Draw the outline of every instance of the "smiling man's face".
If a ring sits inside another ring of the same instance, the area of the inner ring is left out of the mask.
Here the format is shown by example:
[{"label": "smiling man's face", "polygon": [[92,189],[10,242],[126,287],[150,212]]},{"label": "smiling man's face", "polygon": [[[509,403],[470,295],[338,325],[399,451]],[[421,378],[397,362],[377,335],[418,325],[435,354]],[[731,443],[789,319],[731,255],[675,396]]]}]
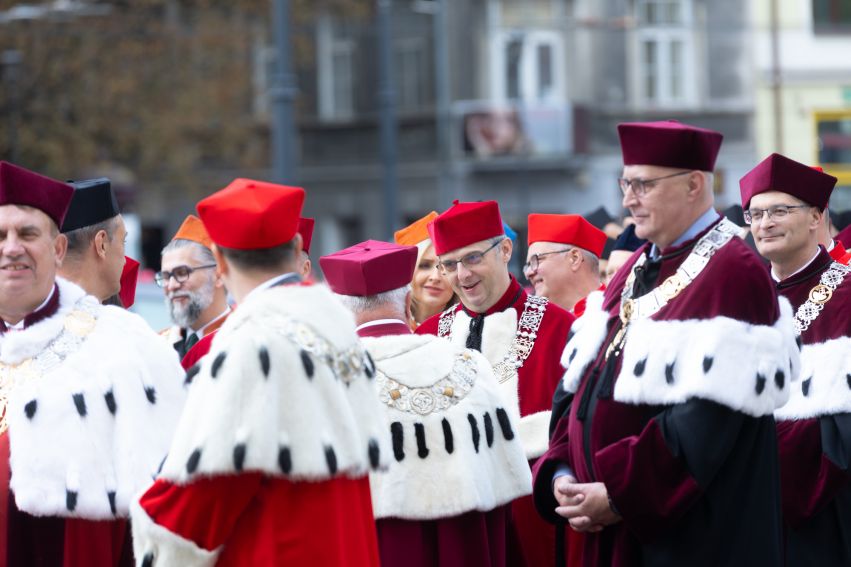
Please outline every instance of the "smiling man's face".
[{"label": "smiling man's face", "polygon": [[54,284],[57,270],[61,264],[65,251],[65,237],[59,233],[50,217],[40,210],[32,207],[12,205],[2,205],[0,209],[0,312],[9,315],[25,315],[35,310],[48,296]]}]

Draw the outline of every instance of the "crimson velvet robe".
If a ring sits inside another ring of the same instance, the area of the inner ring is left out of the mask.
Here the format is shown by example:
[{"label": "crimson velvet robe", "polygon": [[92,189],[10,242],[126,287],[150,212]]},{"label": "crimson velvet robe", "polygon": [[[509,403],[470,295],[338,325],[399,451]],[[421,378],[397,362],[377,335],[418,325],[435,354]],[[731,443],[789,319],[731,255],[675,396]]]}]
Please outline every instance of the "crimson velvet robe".
[{"label": "crimson velvet robe", "polygon": [[[554,391],[563,374],[560,358],[574,318],[571,314],[553,303],[549,303],[537,334],[533,350],[518,372],[519,413],[522,418],[550,409]],[[512,514],[513,528],[516,535],[510,545],[509,565],[534,566],[555,564],[556,531],[537,514],[531,497],[524,497],[512,502]],[[510,309],[516,310],[518,321],[523,311],[528,295],[512,275],[510,285],[500,299],[485,314],[485,328],[487,328],[487,316]],[[438,335],[439,314],[426,320],[417,328],[416,333]],[[460,303],[453,308],[457,312],[465,310],[464,305]],[[477,314],[467,311],[471,317]]]},{"label": "crimson velvet robe", "polygon": [[[851,277],[847,277],[835,290],[819,315],[802,334],[804,371],[788,405],[777,413],[784,518],[786,530],[787,566],[830,566],[851,565],[851,438],[851,316]],[[834,260],[822,247],[818,256],[802,271],[777,284],[778,293],[789,299],[795,309],[807,301],[810,292]]]},{"label": "crimson velvet robe", "polygon": [[[619,311],[622,289],[636,259],[649,252],[649,243],[635,253],[592,308],[592,300],[565,352],[565,389],[559,388],[554,399],[551,446],[535,466],[534,497],[539,512],[553,524],[567,521],[556,513],[552,485],[556,469],[567,464],[580,483],[603,482],[622,521],[584,537],[583,566],[716,565],[779,565],[781,561],[780,487],[775,423],[771,413],[788,395],[791,358],[798,357],[791,328],[791,310],[786,307],[785,334],[775,328],[780,310],[766,266],[739,238],[734,238],[712,256],[707,268],[683,291],[649,319],[632,323],[623,351],[605,361],[605,352],[620,327]],[[681,245],[663,250],[660,263],[649,264],[636,275],[637,298],[674,273],[706,230]],[[589,343],[587,326],[595,316],[599,333]]]},{"label": "crimson velvet robe", "polygon": [[[397,518],[381,518],[376,520],[380,558],[382,567],[428,567],[507,566],[506,550],[507,538],[510,522],[510,505],[506,504],[486,512],[472,511],[455,516],[431,520],[408,520]],[[402,321],[385,323],[358,328],[358,336],[363,337],[380,337],[412,333]]]}]

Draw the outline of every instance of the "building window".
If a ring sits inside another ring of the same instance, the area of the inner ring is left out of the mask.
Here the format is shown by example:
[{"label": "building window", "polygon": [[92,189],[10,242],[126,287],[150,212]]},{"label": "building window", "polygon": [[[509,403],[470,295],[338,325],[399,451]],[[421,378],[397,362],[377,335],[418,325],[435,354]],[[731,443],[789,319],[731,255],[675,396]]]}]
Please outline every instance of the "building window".
[{"label": "building window", "polygon": [[398,107],[401,112],[411,112],[421,110],[426,101],[426,66],[424,41],[420,38],[406,38],[396,42],[394,52]]},{"label": "building window", "polygon": [[503,30],[497,34],[494,62],[494,96],[498,100],[533,102],[549,102],[564,101],[566,97],[563,63],[563,43],[561,35],[557,32],[542,30]]},{"label": "building window", "polygon": [[815,33],[820,34],[846,34],[851,33],[851,3],[847,0],[812,0],[813,25]]},{"label": "building window", "polygon": [[692,6],[690,0],[674,0],[662,1],[640,0],[636,3],[638,27],[636,31],[637,53],[636,69],[637,99],[640,105],[650,107],[689,107],[696,103],[697,94],[695,69],[699,68],[695,60],[694,33],[692,22]]},{"label": "building window", "polygon": [[351,120],[355,114],[356,45],[353,38],[340,37],[330,16],[319,17],[317,29],[319,117],[324,120]]}]

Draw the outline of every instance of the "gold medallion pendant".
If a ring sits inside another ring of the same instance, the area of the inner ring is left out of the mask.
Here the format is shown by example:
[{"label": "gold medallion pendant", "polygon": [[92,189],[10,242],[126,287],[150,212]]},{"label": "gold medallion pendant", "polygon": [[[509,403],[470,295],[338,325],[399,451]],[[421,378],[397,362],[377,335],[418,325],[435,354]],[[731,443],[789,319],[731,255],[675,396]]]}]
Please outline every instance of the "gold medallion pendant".
[{"label": "gold medallion pendant", "polygon": [[818,284],[811,289],[809,293],[809,298],[813,303],[821,305],[828,302],[832,296],[833,290],[823,284]]}]

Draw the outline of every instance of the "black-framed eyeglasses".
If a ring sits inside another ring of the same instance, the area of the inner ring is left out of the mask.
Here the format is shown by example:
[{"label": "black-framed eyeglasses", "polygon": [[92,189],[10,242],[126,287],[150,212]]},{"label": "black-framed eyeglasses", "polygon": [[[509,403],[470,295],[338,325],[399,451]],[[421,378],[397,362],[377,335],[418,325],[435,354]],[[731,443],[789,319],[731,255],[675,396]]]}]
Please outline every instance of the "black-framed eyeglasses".
[{"label": "black-framed eyeglasses", "polygon": [[155,283],[160,287],[164,287],[172,277],[179,283],[184,283],[187,281],[194,271],[204,269],[215,268],[217,264],[210,264],[196,267],[190,267],[185,265],[177,266],[171,271],[161,271],[156,273],[154,277]]},{"label": "black-framed eyeglasses", "polygon": [[623,178],[618,178],[619,187],[623,194],[625,195],[630,188],[636,196],[644,196],[653,186],[653,184],[661,180],[667,179],[692,173],[693,170],[689,170],[668,175],[650,179],[643,179],[637,178],[633,179]]},{"label": "black-framed eyeglasses", "polygon": [[761,222],[765,216],[769,219],[773,218],[777,220],[787,217],[792,210],[804,208],[811,208],[811,205],[775,205],[765,209],[749,209],[743,211],[744,220],[748,225]]},{"label": "black-framed eyeglasses", "polygon": [[457,260],[450,260],[446,261],[442,260],[438,262],[438,266],[443,272],[450,273],[454,273],[457,269],[459,262],[468,268],[478,265],[482,262],[484,255],[502,242],[505,239],[503,238],[494,243],[483,251],[478,251],[472,252]]},{"label": "black-framed eyeglasses", "polygon": [[562,253],[571,251],[574,247],[569,247],[562,250],[553,251],[537,254],[533,254],[525,264],[524,263],[523,269],[524,273],[529,273],[533,271],[537,271],[540,264],[541,260],[550,255]]}]

